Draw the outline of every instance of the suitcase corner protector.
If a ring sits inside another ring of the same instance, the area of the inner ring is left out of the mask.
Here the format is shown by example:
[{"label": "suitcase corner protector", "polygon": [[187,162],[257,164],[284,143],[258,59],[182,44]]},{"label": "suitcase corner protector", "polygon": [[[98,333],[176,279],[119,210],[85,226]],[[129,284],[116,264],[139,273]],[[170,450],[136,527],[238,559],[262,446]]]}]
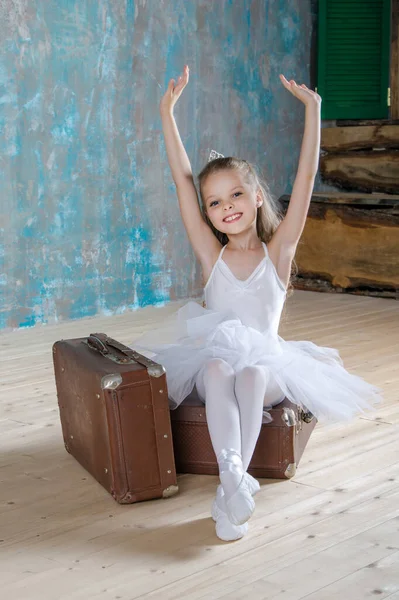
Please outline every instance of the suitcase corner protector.
[{"label": "suitcase corner protector", "polygon": [[284,473],[284,474],[287,478],[291,478],[295,476],[296,472],[296,462],[288,464],[288,465]]},{"label": "suitcase corner protector", "polygon": [[177,493],[179,489],[177,485],[172,485],[163,490],[162,495],[163,498],[167,498],[173,496]]}]

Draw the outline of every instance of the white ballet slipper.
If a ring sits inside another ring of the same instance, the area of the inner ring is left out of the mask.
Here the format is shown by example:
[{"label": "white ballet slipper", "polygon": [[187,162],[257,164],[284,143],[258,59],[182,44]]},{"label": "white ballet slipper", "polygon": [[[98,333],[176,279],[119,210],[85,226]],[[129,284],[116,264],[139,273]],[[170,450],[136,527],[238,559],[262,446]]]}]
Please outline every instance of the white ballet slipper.
[{"label": "white ballet slipper", "polygon": [[232,496],[228,499],[225,498],[226,512],[231,522],[235,525],[242,525],[247,522],[252,515],[255,509],[255,504],[246,479],[244,475],[239,486]]},{"label": "white ballet slipper", "polygon": [[[219,474],[224,493],[226,512],[231,523],[235,525],[242,525],[247,522],[254,512],[255,506],[251,491],[253,486],[248,482],[250,481],[243,470],[241,455],[235,449],[223,449],[220,453],[217,458],[220,473]],[[238,486],[233,493],[226,494],[226,489],[231,488],[231,481],[238,480]]]},{"label": "white ballet slipper", "polygon": [[[244,475],[247,481],[248,487],[252,496],[255,496],[260,490],[260,485],[258,481],[252,476],[247,472]],[[224,495],[223,488],[221,484],[219,484],[217,489],[219,494]]]},{"label": "white ballet slipper", "polygon": [[258,481],[252,476],[247,472],[244,475],[247,481],[248,487],[252,496],[255,496],[260,490],[260,485]]},{"label": "white ballet slipper", "polygon": [[216,497],[212,504],[211,514],[213,519],[216,523],[216,534],[218,538],[224,541],[235,541],[242,538],[248,531],[248,523],[238,526],[231,523],[227,515],[223,493],[221,486],[218,486]]}]

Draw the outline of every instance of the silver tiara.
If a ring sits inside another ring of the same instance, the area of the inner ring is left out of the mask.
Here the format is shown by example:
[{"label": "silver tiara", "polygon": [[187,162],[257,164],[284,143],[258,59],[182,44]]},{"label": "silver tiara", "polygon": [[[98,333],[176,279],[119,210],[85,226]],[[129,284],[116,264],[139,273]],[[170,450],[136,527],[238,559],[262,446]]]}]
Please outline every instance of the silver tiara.
[{"label": "silver tiara", "polygon": [[209,155],[208,162],[209,162],[215,159],[224,157],[224,155],[219,153],[212,149]]}]

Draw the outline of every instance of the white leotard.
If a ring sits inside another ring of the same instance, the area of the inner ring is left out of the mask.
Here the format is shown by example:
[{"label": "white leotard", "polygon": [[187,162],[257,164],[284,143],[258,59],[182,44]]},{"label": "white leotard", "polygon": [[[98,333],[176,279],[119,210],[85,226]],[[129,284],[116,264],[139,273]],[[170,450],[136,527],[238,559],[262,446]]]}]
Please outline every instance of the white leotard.
[{"label": "white leotard", "polygon": [[214,265],[204,289],[206,307],[211,310],[224,310],[229,307],[240,319],[243,324],[254,328],[262,332],[267,332],[277,338],[278,328],[282,310],[286,297],[286,289],[278,275],[269,255],[266,244],[262,242],[265,253],[264,257],[248,278],[244,281],[237,279],[225,262],[222,258],[225,246],[221,250],[218,258]]}]

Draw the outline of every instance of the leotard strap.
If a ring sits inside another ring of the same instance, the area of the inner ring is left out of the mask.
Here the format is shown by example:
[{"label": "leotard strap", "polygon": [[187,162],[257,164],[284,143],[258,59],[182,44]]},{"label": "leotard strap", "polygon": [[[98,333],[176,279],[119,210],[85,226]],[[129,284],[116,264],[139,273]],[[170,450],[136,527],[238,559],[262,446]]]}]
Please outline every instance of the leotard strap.
[{"label": "leotard strap", "polygon": [[221,249],[217,259],[214,264],[210,274],[206,283],[204,287],[204,292],[208,286],[209,283],[212,278],[217,265],[219,262],[225,249],[226,245],[224,245]]}]

